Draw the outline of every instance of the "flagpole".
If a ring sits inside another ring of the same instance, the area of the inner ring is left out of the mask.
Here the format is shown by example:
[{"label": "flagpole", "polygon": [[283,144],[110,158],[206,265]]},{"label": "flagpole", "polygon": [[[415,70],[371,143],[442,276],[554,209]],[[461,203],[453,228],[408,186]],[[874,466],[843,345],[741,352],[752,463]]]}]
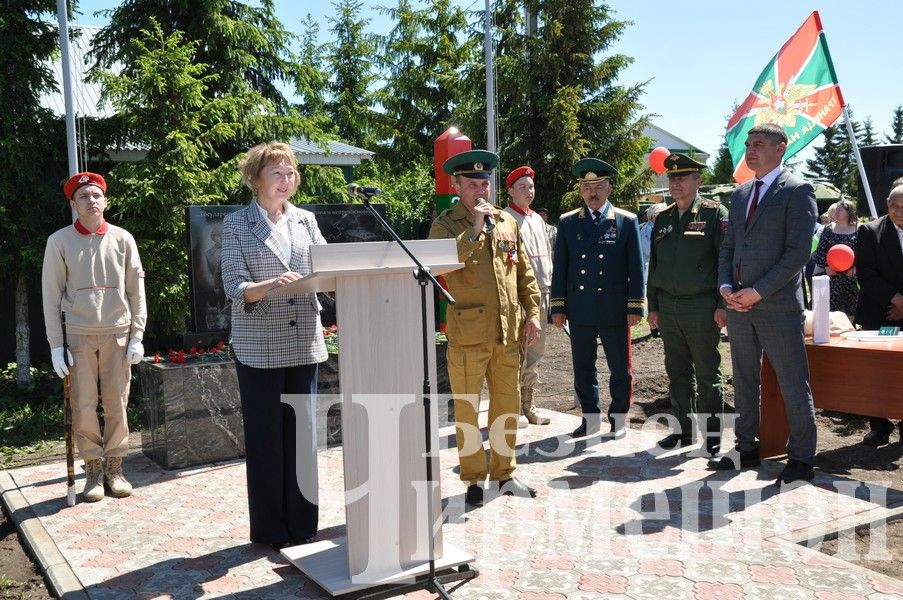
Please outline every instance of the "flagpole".
[{"label": "flagpole", "polygon": [[[485,0],[484,27],[484,45],[486,80],[486,104],[487,126],[487,149],[491,152],[497,152],[496,133],[494,76],[494,56],[492,34],[492,16],[491,0]],[[491,188],[492,197],[487,199],[491,204],[496,205],[496,174],[493,172],[493,184]]]},{"label": "flagpole", "polygon": [[[63,80],[64,100],[66,115],[66,132],[69,176],[73,175],[79,171],[78,165],[73,90],[71,69],[70,46],[68,28],[67,0],[57,0],[57,14],[58,18]],[[77,214],[74,207],[71,212],[73,222],[77,219]]]},{"label": "flagpole", "polygon": [[847,132],[849,137],[854,154],[862,184],[869,207],[871,216],[876,219],[878,216],[865,170],[855,136],[847,104],[844,104],[842,108]]}]

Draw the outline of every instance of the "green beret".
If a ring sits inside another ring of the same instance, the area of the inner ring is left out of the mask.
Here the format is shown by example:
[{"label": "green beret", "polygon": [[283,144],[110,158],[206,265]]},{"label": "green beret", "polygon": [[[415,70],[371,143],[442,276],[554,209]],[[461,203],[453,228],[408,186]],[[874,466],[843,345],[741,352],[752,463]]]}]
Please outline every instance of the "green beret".
[{"label": "green beret", "polygon": [[596,158],[584,158],[575,163],[572,169],[572,174],[582,182],[592,182],[610,178],[615,176],[617,172],[616,169],[606,162]]},{"label": "green beret", "polygon": [[443,171],[448,174],[454,176],[460,175],[468,178],[477,179],[490,179],[492,171],[499,165],[499,157],[495,153],[485,150],[472,150],[466,152],[460,153],[447,159],[443,165]]},{"label": "green beret", "polygon": [[676,176],[683,176],[693,172],[700,172],[706,168],[706,165],[695,160],[683,154],[677,153],[673,153],[664,159],[664,164],[666,168],[665,174],[669,177]]}]

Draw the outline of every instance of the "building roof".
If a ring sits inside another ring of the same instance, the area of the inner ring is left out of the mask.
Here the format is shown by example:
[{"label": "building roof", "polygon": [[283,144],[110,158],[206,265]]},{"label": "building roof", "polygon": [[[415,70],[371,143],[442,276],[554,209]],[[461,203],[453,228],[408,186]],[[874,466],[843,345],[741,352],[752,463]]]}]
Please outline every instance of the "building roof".
[{"label": "building roof", "polygon": [[289,143],[294,151],[299,164],[309,164],[339,166],[352,166],[360,164],[362,160],[368,160],[373,157],[374,152],[353,146],[340,141],[332,140],[325,141],[326,149],[321,145],[306,138],[296,138]]},{"label": "building roof", "polygon": [[663,146],[674,152],[678,152],[685,153],[700,160],[705,161],[709,158],[709,154],[687,141],[669,132],[654,124],[650,123],[644,130],[644,135],[650,137],[655,140],[653,147]]},{"label": "building roof", "polygon": [[[116,114],[112,104],[107,100],[101,103],[102,87],[98,81],[89,80],[87,76],[91,63],[87,56],[90,50],[94,36],[100,31],[101,27],[72,24],[70,28],[70,59],[73,84],[73,101],[76,118],[107,118]],[[373,158],[374,152],[334,140],[326,141],[324,146],[303,137],[291,140],[290,145],[295,152],[299,164],[310,164],[336,166],[342,167],[359,165],[361,161]],[[59,90],[45,92],[41,99],[41,105],[60,117],[66,114],[63,87],[63,73],[61,56],[57,55],[49,66],[58,85]],[[133,144],[126,144],[126,152],[111,153],[114,160],[140,160],[147,149]],[[122,68],[120,64],[114,64],[112,70],[117,71]]]}]

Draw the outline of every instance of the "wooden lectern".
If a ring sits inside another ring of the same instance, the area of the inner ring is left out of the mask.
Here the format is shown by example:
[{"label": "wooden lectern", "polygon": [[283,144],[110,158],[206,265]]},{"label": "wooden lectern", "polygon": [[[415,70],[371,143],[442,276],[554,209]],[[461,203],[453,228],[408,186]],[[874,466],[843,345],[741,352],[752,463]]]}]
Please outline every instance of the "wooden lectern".
[{"label": "wooden lectern", "polygon": [[[394,241],[310,246],[313,274],[279,289],[281,295],[307,291],[335,291],[340,334],[339,377],[341,392],[347,537],[342,540],[330,540],[283,549],[282,554],[330,594],[337,595],[412,578],[428,571],[428,546],[424,424],[424,411],[421,398],[423,386],[423,346],[420,287],[414,275],[415,264]],[[436,569],[443,569],[472,562],[473,557],[442,542],[438,428],[435,343],[428,343],[429,375],[434,396],[431,413],[434,485],[430,523],[434,523]],[[406,241],[413,254],[436,276],[461,268],[454,239]],[[432,290],[428,288],[427,326],[431,336],[434,329]]]}]

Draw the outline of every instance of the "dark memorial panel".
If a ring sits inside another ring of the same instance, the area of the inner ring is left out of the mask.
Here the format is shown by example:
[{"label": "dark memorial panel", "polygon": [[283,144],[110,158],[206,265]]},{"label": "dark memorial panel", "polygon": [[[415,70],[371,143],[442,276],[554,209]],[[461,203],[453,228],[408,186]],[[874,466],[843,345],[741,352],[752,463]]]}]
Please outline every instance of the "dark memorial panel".
[{"label": "dark memorial panel", "polygon": [[[222,233],[222,223],[225,216],[244,207],[233,206],[186,206],[186,217],[190,270],[191,325],[193,333],[198,334],[227,331],[230,327],[231,309],[223,291],[221,269]],[[314,212],[321,232],[328,243],[383,241],[388,239],[373,215],[362,204],[302,204],[298,207]],[[372,204],[384,218],[386,213],[385,204]]]}]

